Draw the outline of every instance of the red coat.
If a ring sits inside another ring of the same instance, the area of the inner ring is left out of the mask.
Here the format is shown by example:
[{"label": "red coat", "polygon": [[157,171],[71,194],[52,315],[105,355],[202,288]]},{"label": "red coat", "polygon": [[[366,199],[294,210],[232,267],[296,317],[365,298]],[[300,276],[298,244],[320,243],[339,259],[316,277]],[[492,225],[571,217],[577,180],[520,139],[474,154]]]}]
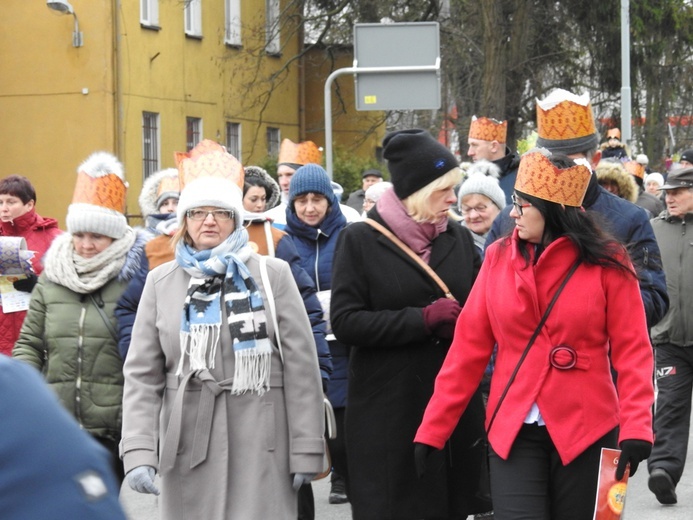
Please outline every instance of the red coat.
[{"label": "red coat", "polygon": [[[11,222],[0,222],[0,236],[24,237],[27,243],[27,249],[36,252],[31,261],[35,272],[38,276],[42,272],[43,268],[41,260],[54,238],[62,232],[58,227],[56,219],[40,217],[33,209]],[[18,338],[19,334],[26,312],[22,311],[6,314],[0,310],[0,354],[11,355],[14,344]]]},{"label": "red coat", "polygon": [[[624,439],[653,440],[651,408],[654,402],[652,349],[649,342],[644,309],[636,278],[616,269],[600,267],[582,263],[566,285],[521,367],[502,404],[489,435],[489,441],[495,452],[505,460],[532,404],[536,402],[564,465],[569,463],[610,430],[620,425],[619,442]],[[567,238],[558,239],[548,246],[535,265],[526,266],[518,250],[516,234],[512,239],[497,242],[488,248],[480,273],[458,320],[452,345],[436,380],[434,392],[414,440],[439,448],[443,446],[478,385],[496,342],[498,350],[488,403],[487,425],[507,382],[550,300],[576,258],[576,249]],[[566,370],[555,369],[550,363],[549,353],[556,345],[571,345],[577,352],[577,367]],[[610,370],[611,365],[618,373],[616,389]]]}]

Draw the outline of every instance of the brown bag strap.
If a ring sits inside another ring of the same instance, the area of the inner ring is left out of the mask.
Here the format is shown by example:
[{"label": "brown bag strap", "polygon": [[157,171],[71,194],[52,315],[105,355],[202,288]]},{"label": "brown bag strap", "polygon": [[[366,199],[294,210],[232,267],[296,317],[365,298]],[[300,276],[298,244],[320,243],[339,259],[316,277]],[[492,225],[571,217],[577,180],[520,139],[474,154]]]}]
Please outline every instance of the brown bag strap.
[{"label": "brown bag strap", "polygon": [[427,264],[403,242],[384,226],[372,219],[367,218],[363,221],[379,231],[399,247],[423,269],[437,284],[443,291],[447,299],[455,300],[455,297],[454,297],[445,283],[435,272],[431,267]]}]

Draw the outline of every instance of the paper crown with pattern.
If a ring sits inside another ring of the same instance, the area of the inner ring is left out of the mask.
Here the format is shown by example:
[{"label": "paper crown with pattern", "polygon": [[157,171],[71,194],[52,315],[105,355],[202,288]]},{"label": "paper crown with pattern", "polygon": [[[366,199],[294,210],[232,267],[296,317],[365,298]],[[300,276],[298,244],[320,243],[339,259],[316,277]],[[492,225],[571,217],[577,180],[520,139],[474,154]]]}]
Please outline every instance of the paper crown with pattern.
[{"label": "paper crown with pattern", "polygon": [[487,141],[496,141],[500,143],[506,143],[507,135],[507,121],[500,122],[494,119],[483,117],[478,118],[473,116],[470,126],[468,138],[477,139]]},{"label": "paper crown with pattern", "polygon": [[529,151],[521,157],[519,168],[514,189],[524,194],[536,197],[540,199],[568,206],[581,207],[591,176],[590,170],[584,165],[580,164],[564,169],[557,168],[542,151]]},{"label": "paper crown with pattern", "polygon": [[625,169],[632,175],[638,178],[644,179],[645,173],[645,165],[641,164],[636,161],[626,161],[624,164]]},{"label": "paper crown with pattern", "polygon": [[188,153],[176,152],[175,157],[179,172],[181,191],[176,213],[179,226],[183,224],[186,211],[198,207],[214,207],[228,209],[234,212],[236,229],[243,225],[242,189],[244,182],[245,173],[240,161],[226,151],[224,147],[211,140],[203,140]]},{"label": "paper crown with pattern", "polygon": [[595,149],[599,143],[591,105],[588,93],[580,96],[558,88],[543,100],[537,99],[537,129],[538,133],[537,146],[546,148],[555,153],[571,154],[582,153]]},{"label": "paper crown with pattern", "polygon": [[174,152],[174,156],[179,173],[180,189],[183,190],[187,184],[200,177],[215,177],[229,180],[242,189],[244,182],[244,169],[239,160],[227,152],[223,146],[214,141],[205,139],[188,152]]},{"label": "paper crown with pattern", "polygon": [[180,186],[179,173],[177,168],[168,168],[156,172],[146,178],[143,184],[138,201],[142,213],[144,217],[154,214],[158,214],[160,206],[169,198],[179,198]]},{"label": "paper crown with pattern", "polygon": [[89,156],[77,169],[77,180],[73,194],[72,202],[68,208],[66,222],[69,233],[88,232],[105,235],[115,239],[121,238],[125,232],[127,225],[127,221],[124,215],[125,210],[127,185],[124,180],[123,166],[116,157],[107,152],[99,151]]},{"label": "paper crown with pattern", "polygon": [[311,163],[320,164],[322,159],[322,151],[316,144],[311,141],[306,141],[299,143],[295,143],[288,139],[284,139],[281,144],[278,159],[278,165],[286,164],[287,165],[303,165]]}]

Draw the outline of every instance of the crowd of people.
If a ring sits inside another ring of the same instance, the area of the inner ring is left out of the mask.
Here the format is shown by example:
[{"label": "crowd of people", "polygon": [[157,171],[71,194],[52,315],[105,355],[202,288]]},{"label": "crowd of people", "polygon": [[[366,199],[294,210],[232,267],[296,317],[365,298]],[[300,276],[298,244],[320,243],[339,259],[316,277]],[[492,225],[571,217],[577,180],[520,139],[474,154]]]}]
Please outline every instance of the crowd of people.
[{"label": "crowd of people", "polygon": [[[22,399],[31,394],[46,430],[54,429],[62,449],[40,451],[46,465],[60,469],[61,480],[42,477],[45,487],[67,517],[124,518],[117,499],[120,483],[157,496],[161,518],[265,518],[315,520],[312,480],[330,474],[330,504],[349,503],[354,520],[456,520],[468,518],[593,518],[602,448],[622,450],[614,477],[620,481],[646,463],[649,488],[661,504],[675,504],[685,462],[693,397],[693,283],[687,223],[693,222],[693,150],[686,150],[670,173],[651,171],[646,155],[632,155],[617,128],[610,128],[601,146],[589,97],[558,89],[537,102],[537,146],[520,156],[507,145],[507,122],[475,115],[470,123],[466,166],[425,129],[388,132],[382,143],[388,170],[366,169],[359,189],[344,198],[321,164],[321,149],[311,142],[281,142],[276,180],[261,167],[243,164],[214,141],[204,140],[145,181],[138,200],[144,225],[132,228],[125,217],[126,183],[122,164],[109,152],[95,152],[79,165],[65,230],[36,212],[36,193],[28,179],[14,174],[0,181],[0,237],[23,237],[32,252],[30,271],[10,288],[31,295],[27,309],[0,312],[3,381],[22,378]],[[0,449],[31,471],[39,472],[17,415],[16,399],[5,403],[14,438],[4,437]],[[1,498],[8,517],[21,518],[43,506],[20,492]],[[4,489],[20,489],[20,482],[2,477]],[[84,492],[62,489],[70,477]]]}]

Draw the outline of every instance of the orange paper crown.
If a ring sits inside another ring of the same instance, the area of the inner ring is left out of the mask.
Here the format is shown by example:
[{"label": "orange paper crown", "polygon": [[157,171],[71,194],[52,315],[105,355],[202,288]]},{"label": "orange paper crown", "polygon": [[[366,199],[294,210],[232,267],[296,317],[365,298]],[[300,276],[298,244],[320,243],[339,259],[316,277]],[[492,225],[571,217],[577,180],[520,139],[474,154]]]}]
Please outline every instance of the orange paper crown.
[{"label": "orange paper crown", "polygon": [[200,177],[216,177],[230,180],[242,188],[244,183],[244,169],[239,160],[227,152],[225,148],[214,141],[205,139],[188,152],[174,152],[174,156],[179,172],[180,191],[182,191],[186,184]]},{"label": "orange paper crown", "polygon": [[607,138],[612,138],[612,137],[617,139],[620,140],[621,136],[620,130],[617,128],[612,128],[607,131]]},{"label": "orange paper crown", "polygon": [[73,195],[72,204],[81,203],[99,206],[116,211],[120,213],[124,213],[126,200],[126,185],[118,175],[111,173],[95,177],[82,171],[78,171],[77,176],[77,180]]},{"label": "orange paper crown", "polygon": [[299,143],[294,143],[288,139],[284,139],[281,144],[277,164],[294,164],[303,165],[311,163],[320,164],[322,159],[322,152],[313,141],[307,141]]},{"label": "orange paper crown", "polygon": [[628,161],[624,163],[625,169],[632,175],[641,179],[644,179],[645,171],[645,166],[635,161]]},{"label": "orange paper crown", "polygon": [[577,165],[564,169],[560,169],[553,165],[547,156],[539,152],[527,152],[521,159],[515,185],[515,190],[544,200],[568,206],[581,207],[591,175],[590,169],[583,165]]},{"label": "orange paper crown", "polygon": [[473,115],[471,123],[468,138],[477,139],[487,141],[496,141],[499,143],[506,143],[507,133],[507,121],[500,122],[496,120],[485,117],[478,118]]},{"label": "orange paper crown", "polygon": [[161,196],[163,193],[170,192],[180,192],[180,181],[179,176],[174,176],[170,177],[168,176],[162,178],[159,184],[157,191],[157,197]]},{"label": "orange paper crown", "polygon": [[537,116],[538,136],[544,139],[553,140],[565,140],[589,136],[596,133],[596,129],[593,116],[591,102],[584,105],[568,100],[564,100],[551,108],[546,110],[537,105]]}]

